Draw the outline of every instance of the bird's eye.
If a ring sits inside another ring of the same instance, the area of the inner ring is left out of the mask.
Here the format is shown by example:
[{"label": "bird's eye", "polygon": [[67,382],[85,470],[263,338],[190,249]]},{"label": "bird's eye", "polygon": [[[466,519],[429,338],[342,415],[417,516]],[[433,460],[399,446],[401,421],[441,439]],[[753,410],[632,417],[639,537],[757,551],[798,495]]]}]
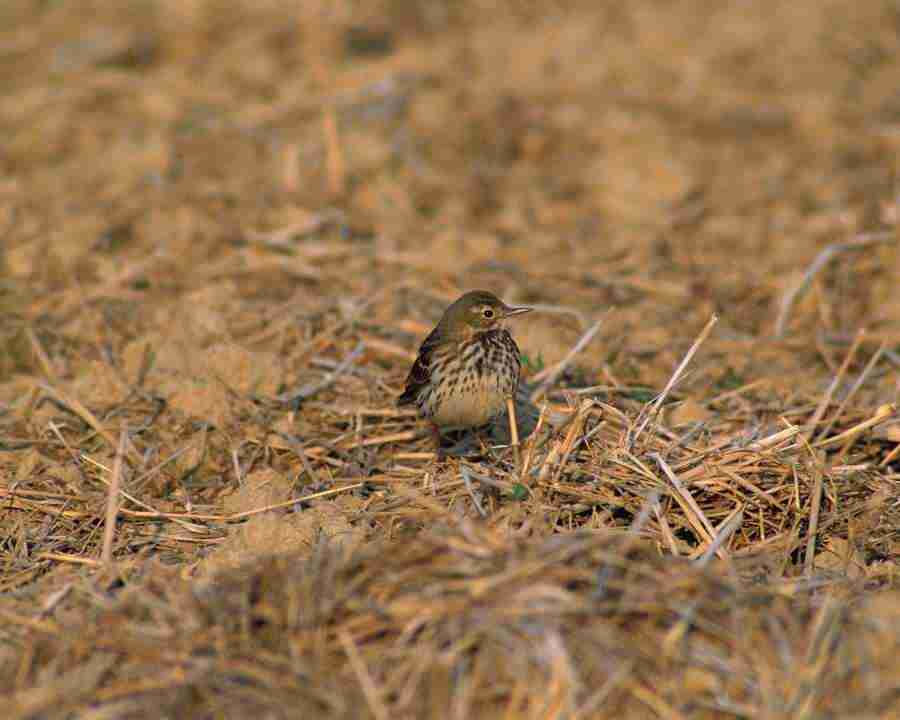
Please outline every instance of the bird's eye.
[{"label": "bird's eye", "polygon": [[494,317],[494,312],[492,309],[488,308],[483,311],[483,316],[488,319],[490,319]]}]

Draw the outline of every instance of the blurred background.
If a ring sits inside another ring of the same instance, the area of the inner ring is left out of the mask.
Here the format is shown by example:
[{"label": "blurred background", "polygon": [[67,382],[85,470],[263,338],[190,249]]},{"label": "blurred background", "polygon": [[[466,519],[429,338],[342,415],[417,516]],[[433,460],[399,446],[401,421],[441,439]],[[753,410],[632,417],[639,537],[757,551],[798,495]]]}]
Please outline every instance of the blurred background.
[{"label": "blurred background", "polygon": [[[900,10],[894,1],[708,2],[443,2],[432,0],[292,3],[236,0],[18,1],[0,7],[0,117],[5,137],[0,153],[0,216],[4,311],[52,319],[77,333],[96,331],[97,313],[137,334],[156,325],[155,314],[201,292],[204,304],[239,301],[248,318],[291,299],[300,313],[385,293],[369,312],[384,318],[413,313],[406,303],[431,303],[429,313],[464,289],[484,286],[517,301],[572,307],[587,315],[617,306],[599,339],[620,376],[632,376],[631,358],[662,353],[667,373],[673,360],[665,348],[696,332],[714,310],[722,315],[721,333],[740,341],[772,334],[780,299],[825,245],[896,227]],[[823,330],[842,339],[862,324],[900,339],[897,244],[891,239],[831,263],[788,318],[791,334]],[[560,314],[532,327],[526,340],[552,356],[580,332],[578,315]],[[0,362],[0,379],[29,364],[14,347]]]}]

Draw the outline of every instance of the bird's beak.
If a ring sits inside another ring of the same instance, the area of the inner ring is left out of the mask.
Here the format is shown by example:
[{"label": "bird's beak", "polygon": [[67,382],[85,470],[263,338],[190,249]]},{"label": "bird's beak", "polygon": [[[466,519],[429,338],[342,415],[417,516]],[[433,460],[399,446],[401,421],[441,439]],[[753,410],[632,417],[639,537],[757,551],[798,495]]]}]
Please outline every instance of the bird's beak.
[{"label": "bird's beak", "polygon": [[513,307],[505,306],[503,317],[504,319],[524,314],[532,311],[532,307]]}]

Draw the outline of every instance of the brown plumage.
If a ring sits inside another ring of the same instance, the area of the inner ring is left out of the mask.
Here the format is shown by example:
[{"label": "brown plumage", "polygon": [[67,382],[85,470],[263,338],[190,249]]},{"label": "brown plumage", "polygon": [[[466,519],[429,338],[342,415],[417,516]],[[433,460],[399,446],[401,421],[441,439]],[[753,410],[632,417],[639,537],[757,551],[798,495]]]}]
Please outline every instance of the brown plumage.
[{"label": "brown plumage", "polygon": [[441,319],[422,344],[407,378],[405,389],[398,399],[398,405],[413,405],[438,428],[457,429],[483,426],[493,420],[505,407],[507,399],[515,396],[520,372],[520,352],[514,340],[504,325],[504,320],[526,313],[531,309],[509,307],[491,293],[484,291],[472,291],[464,295],[448,307]]}]

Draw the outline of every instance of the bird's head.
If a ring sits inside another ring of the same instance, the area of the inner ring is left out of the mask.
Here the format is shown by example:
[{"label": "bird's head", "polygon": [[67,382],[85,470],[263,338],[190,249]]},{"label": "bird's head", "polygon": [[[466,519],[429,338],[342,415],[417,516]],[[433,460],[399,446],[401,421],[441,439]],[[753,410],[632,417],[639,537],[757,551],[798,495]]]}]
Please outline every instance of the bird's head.
[{"label": "bird's head", "polygon": [[507,305],[489,291],[472,291],[463,295],[447,308],[440,323],[448,333],[456,335],[465,335],[483,332],[502,327],[504,320],[529,312],[532,308],[526,307],[512,307]]}]

